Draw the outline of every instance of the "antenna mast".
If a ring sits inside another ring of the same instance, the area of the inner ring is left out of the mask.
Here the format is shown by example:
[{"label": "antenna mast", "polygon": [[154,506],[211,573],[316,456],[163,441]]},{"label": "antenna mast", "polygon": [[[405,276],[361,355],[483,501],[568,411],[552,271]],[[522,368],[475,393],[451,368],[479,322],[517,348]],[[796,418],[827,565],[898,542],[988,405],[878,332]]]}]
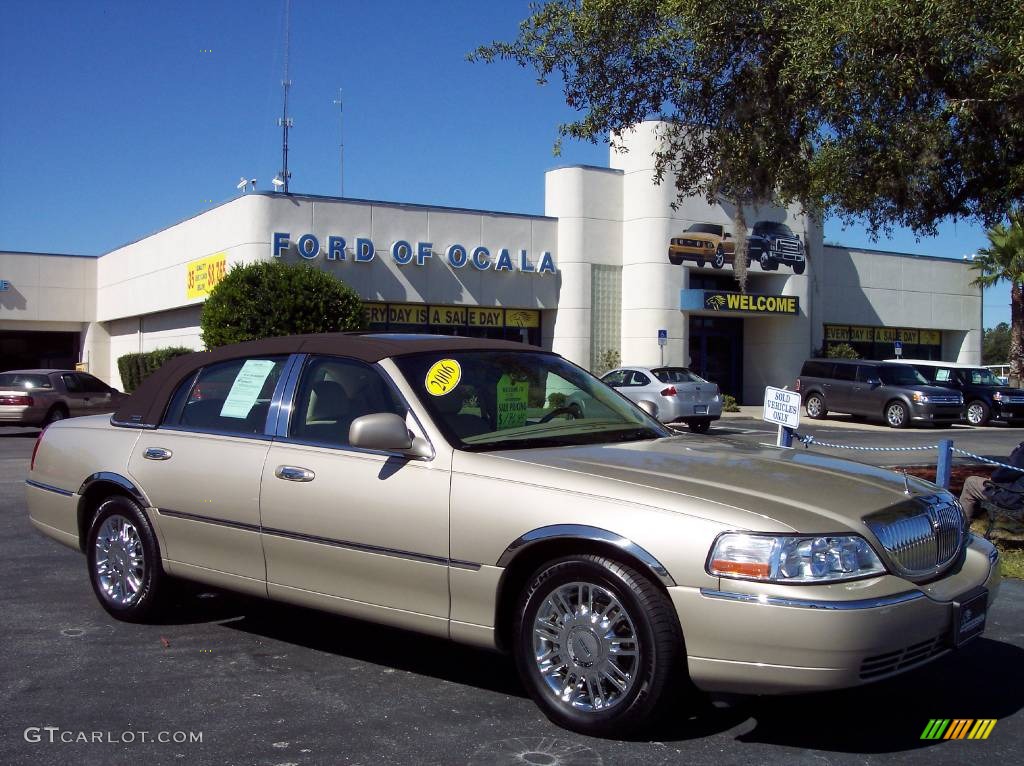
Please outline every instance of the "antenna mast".
[{"label": "antenna mast", "polygon": [[288,169],[288,138],[289,128],[293,127],[293,120],[288,115],[288,96],[291,83],[289,75],[290,27],[290,18],[291,0],[285,0],[285,28],[284,61],[284,77],[282,81],[283,91],[283,115],[277,122],[282,128],[282,170],[280,174],[280,179],[283,185],[282,190],[285,194],[289,193],[289,185],[290,173]]},{"label": "antenna mast", "polygon": [[343,100],[342,89],[338,88],[338,98],[331,102],[339,107],[339,169],[340,191],[340,196],[344,197],[344,147],[343,130],[344,126],[343,115]]}]

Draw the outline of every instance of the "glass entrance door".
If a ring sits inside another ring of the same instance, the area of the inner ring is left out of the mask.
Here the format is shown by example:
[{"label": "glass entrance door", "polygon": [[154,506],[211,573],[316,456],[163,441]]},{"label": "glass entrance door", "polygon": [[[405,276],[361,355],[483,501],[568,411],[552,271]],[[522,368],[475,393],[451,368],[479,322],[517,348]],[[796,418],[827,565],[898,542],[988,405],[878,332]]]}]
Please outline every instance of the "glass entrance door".
[{"label": "glass entrance door", "polygon": [[736,318],[693,316],[689,319],[690,343],[690,368],[698,375],[719,385],[721,391],[734,397],[738,402],[742,402],[743,320]]}]

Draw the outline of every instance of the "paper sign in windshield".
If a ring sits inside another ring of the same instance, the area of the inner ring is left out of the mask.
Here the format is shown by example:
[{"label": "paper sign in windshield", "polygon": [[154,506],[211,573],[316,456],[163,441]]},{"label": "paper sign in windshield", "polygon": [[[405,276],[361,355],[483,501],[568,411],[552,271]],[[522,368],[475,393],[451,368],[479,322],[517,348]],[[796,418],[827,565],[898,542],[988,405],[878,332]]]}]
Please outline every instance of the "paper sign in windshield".
[{"label": "paper sign in windshield", "polygon": [[442,396],[452,392],[461,380],[461,366],[455,359],[442,359],[431,366],[427,373],[425,380],[425,386],[429,394],[436,396]]},{"label": "paper sign in windshield", "polygon": [[498,430],[521,427],[526,425],[529,383],[525,381],[515,381],[506,373],[499,380],[497,390],[497,398]]},{"label": "paper sign in windshield", "polygon": [[234,382],[220,413],[221,417],[240,418],[246,418],[256,402],[276,362],[268,360],[247,360],[238,374]]}]

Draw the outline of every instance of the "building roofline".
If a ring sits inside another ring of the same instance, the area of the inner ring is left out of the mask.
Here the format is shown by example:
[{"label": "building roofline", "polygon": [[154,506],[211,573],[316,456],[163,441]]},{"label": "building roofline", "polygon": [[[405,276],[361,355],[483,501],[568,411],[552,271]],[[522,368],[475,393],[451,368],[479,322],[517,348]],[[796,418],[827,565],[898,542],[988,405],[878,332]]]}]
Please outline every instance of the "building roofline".
[{"label": "building roofline", "polygon": [[60,253],[18,250],[8,250],[0,249],[0,254],[24,255],[35,256],[60,257],[89,258],[98,258],[99,256],[95,255],[72,253]]},{"label": "building roofline", "polygon": [[108,250],[98,256],[85,257],[101,257],[135,244],[221,207],[249,197],[258,196],[286,200],[303,199],[313,201],[325,201],[363,205],[389,206],[402,209],[429,210],[516,218],[543,221],[558,221],[556,217],[518,213],[415,203],[408,203],[324,195],[291,193],[287,194],[266,190],[259,190],[238,195],[206,208]]},{"label": "building roofline", "polygon": [[871,254],[932,260],[954,263],[960,263],[967,264],[971,262],[946,256],[928,255],[895,251],[891,251],[845,245],[824,244],[824,249],[838,249]]},{"label": "building roofline", "polygon": [[589,170],[614,174],[619,175],[624,175],[625,171],[621,169],[587,164],[568,164],[564,165],[558,165],[550,168],[544,172],[548,173],[560,170],[572,169]]}]

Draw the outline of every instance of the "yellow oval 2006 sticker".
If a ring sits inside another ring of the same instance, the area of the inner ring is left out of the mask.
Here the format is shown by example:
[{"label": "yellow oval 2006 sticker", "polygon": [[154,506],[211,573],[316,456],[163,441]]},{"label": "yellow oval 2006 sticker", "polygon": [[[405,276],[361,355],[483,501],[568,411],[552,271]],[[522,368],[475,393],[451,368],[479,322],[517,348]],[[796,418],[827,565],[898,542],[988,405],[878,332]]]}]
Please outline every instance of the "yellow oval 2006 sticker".
[{"label": "yellow oval 2006 sticker", "polygon": [[455,359],[442,359],[430,367],[425,378],[425,387],[430,394],[436,396],[443,396],[455,389],[461,379],[461,366]]}]

